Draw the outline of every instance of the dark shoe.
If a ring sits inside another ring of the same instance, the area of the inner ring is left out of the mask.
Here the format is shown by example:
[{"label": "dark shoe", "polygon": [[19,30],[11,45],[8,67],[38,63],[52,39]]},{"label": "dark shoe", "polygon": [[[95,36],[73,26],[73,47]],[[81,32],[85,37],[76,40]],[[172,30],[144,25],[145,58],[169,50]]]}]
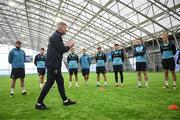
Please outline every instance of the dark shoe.
[{"label": "dark shoe", "polygon": [[67,102],[63,102],[63,105],[72,105],[76,104],[76,101],[71,101],[69,98]]},{"label": "dark shoe", "polygon": [[9,97],[14,97],[14,94],[12,92]]},{"label": "dark shoe", "polygon": [[43,110],[47,110],[48,109],[46,105],[44,103],[38,104],[36,102],[35,109]]},{"label": "dark shoe", "polygon": [[23,92],[22,95],[27,95],[27,92]]}]

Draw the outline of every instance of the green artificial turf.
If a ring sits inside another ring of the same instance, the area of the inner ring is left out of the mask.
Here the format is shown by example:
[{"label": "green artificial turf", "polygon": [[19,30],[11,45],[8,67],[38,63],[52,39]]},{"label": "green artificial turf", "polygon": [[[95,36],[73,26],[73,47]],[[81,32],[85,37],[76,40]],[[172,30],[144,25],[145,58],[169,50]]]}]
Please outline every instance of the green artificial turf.
[{"label": "green artificial turf", "polygon": [[[104,87],[96,88],[96,73],[90,73],[89,86],[85,87],[83,79],[79,72],[79,78],[80,88],[75,88],[75,81],[72,88],[68,88],[68,75],[66,72],[64,75],[65,80],[65,84],[67,96],[77,101],[77,104],[72,106],[63,106],[62,101],[58,92],[57,87],[51,89],[44,102],[50,109],[46,111],[40,111],[33,108],[35,104],[38,96],[40,92],[38,82],[38,76],[35,74],[26,76],[26,86],[28,94],[27,96],[22,96],[19,81],[17,81],[15,92],[15,96],[12,98],[9,97],[10,87],[10,83],[11,81],[8,76],[0,76],[0,119],[51,119],[82,120],[80,119],[89,120],[107,120],[132,119],[141,120],[139,119],[150,120],[154,119],[161,120],[168,120],[175,119],[180,120],[180,110],[168,110],[168,105],[172,104],[176,104],[180,106],[180,73],[177,73],[177,90],[172,89],[172,84],[171,75],[169,80],[170,87],[166,89],[162,89],[163,83],[163,73],[149,73],[149,84],[150,88],[136,88],[137,83],[136,78],[136,73],[124,73],[124,87],[115,87],[114,77],[114,73],[107,73],[108,83],[108,87]],[[101,86],[105,82],[101,79]]]}]

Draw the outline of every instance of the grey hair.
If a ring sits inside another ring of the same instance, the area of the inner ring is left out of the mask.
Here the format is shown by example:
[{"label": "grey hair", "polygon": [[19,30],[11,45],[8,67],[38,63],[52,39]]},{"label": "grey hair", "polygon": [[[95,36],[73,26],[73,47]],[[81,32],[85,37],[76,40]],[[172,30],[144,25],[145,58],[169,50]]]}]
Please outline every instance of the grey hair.
[{"label": "grey hair", "polygon": [[57,25],[57,29],[58,29],[63,26],[67,26],[68,25],[64,22],[58,22]]},{"label": "grey hair", "polygon": [[164,31],[162,34],[162,35],[165,34],[169,34],[169,32],[168,31]]}]

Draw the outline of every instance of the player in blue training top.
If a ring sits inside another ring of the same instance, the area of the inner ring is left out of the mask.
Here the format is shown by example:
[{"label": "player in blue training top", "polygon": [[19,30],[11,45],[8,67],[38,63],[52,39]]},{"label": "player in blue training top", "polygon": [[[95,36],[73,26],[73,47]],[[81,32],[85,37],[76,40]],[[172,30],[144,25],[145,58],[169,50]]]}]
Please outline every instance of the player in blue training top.
[{"label": "player in blue training top", "polygon": [[176,49],[175,45],[171,42],[169,41],[169,37],[168,32],[164,32],[162,35],[162,43],[160,45],[160,50],[162,54],[162,63],[164,70],[164,74],[165,72],[164,77],[165,77],[164,80],[164,84],[163,88],[168,88],[168,70],[170,70],[172,75],[173,83],[173,89],[176,89],[176,80],[175,65],[174,55],[176,54]]},{"label": "player in blue training top", "polygon": [[75,54],[75,49],[73,48],[71,48],[71,52],[68,56],[67,59],[68,63],[69,75],[69,79],[70,83],[69,88],[72,87],[72,79],[73,73],[75,75],[76,87],[79,87],[78,82],[78,64],[79,60],[78,55]]},{"label": "player in blue training top", "polygon": [[21,41],[17,40],[15,44],[15,48],[12,49],[9,53],[8,60],[12,67],[11,75],[10,77],[12,78],[11,87],[10,97],[13,97],[14,95],[15,84],[17,79],[20,78],[20,83],[22,90],[22,95],[26,95],[28,93],[26,93],[24,80],[25,76],[25,58],[26,56],[24,50],[21,49]]},{"label": "player in blue training top", "polygon": [[113,65],[113,69],[115,76],[115,80],[117,88],[119,86],[118,81],[118,73],[120,73],[120,77],[121,83],[120,85],[123,86],[123,69],[124,55],[124,50],[123,49],[119,49],[120,46],[118,44],[114,44],[114,49],[111,53],[111,57]]},{"label": "player in blue training top", "polygon": [[147,71],[147,67],[146,60],[147,62],[146,57],[146,48],[144,44],[143,45],[143,41],[141,38],[136,41],[137,43],[138,44],[134,46],[134,55],[136,59],[136,68],[138,79],[138,88],[141,88],[142,86],[141,82],[142,78],[141,73],[142,71],[144,75],[145,84],[147,88],[149,87],[148,84],[148,78]]},{"label": "player in blue training top", "polygon": [[97,80],[97,87],[100,87],[100,81],[99,83],[100,79],[100,73],[102,73],[104,78],[105,84],[104,82],[104,86],[107,86],[106,69],[105,70],[106,62],[106,56],[102,51],[101,47],[98,47],[97,50],[98,51],[95,57],[96,61],[96,66]]},{"label": "player in blue training top", "polygon": [[82,54],[80,58],[80,63],[82,71],[82,75],[84,76],[85,84],[87,87],[88,85],[89,74],[90,70],[91,60],[90,56],[86,54],[86,49],[82,49]]},{"label": "player in blue training top", "polygon": [[46,68],[45,63],[46,58],[44,54],[45,50],[46,49],[42,48],[40,49],[40,53],[35,56],[34,63],[37,68],[37,70],[39,77],[39,81],[40,89],[42,89],[44,84],[44,77],[46,72]]}]

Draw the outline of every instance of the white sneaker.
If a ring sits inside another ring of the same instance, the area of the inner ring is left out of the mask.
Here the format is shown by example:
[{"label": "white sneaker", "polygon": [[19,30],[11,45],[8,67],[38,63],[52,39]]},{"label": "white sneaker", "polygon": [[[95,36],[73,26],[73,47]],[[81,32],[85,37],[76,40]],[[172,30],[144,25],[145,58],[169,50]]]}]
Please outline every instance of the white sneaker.
[{"label": "white sneaker", "polygon": [[142,88],[142,85],[138,85],[137,88]]},{"label": "white sneaker", "polygon": [[79,85],[77,83],[76,86],[77,87],[79,88]]},{"label": "white sneaker", "polygon": [[14,93],[11,93],[9,97],[14,97]]},{"label": "white sneaker", "polygon": [[163,89],[170,87],[167,85],[165,85],[161,88],[165,88]]},{"label": "white sneaker", "polygon": [[115,87],[119,87],[119,84],[117,83],[116,82]]},{"label": "white sneaker", "polygon": [[146,85],[146,88],[149,88],[149,85]]},{"label": "white sneaker", "polygon": [[119,85],[122,87],[125,85],[122,83]]},{"label": "white sneaker", "polygon": [[176,85],[173,85],[173,89],[176,89]]},{"label": "white sneaker", "polygon": [[70,84],[69,87],[70,88],[73,86]]}]

